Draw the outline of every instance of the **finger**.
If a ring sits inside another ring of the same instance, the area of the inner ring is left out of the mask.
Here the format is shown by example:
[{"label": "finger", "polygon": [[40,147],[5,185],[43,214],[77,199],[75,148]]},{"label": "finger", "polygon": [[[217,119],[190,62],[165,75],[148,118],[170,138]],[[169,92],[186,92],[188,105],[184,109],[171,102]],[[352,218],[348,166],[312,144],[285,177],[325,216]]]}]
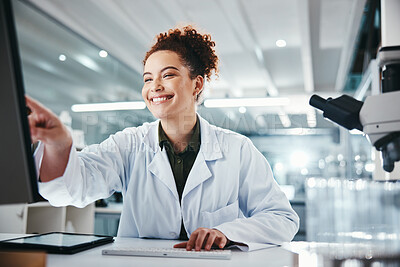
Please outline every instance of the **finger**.
[{"label": "finger", "polygon": [[31,138],[33,142],[36,142],[40,140],[44,142],[47,137],[51,137],[52,133],[54,136],[54,134],[51,129],[44,127],[39,123],[38,124],[39,118],[38,120],[37,115],[34,114],[34,115],[28,117],[28,121],[30,130]]},{"label": "finger", "polygon": [[176,244],[172,247],[175,248],[186,248],[187,247],[187,243],[189,242],[184,242]]},{"label": "finger", "polygon": [[26,95],[25,96],[26,105],[33,111],[47,111],[47,110],[41,103]]},{"label": "finger", "polygon": [[207,240],[204,247],[206,251],[207,250],[210,250],[214,242],[217,237],[217,234],[213,231],[212,230],[208,236]]},{"label": "finger", "polygon": [[196,251],[200,251],[203,245],[205,240],[208,235],[208,231],[206,230],[200,230],[195,243],[195,249]]},{"label": "finger", "polygon": [[36,130],[37,130],[36,128],[34,119],[32,117],[28,117],[28,121],[29,125],[30,133],[32,140],[33,141],[37,140],[36,135]]},{"label": "finger", "polygon": [[28,121],[31,134],[31,135],[36,136],[37,128],[38,128],[36,124],[36,121],[37,119],[35,115],[33,115],[28,117]]},{"label": "finger", "polygon": [[197,236],[199,232],[197,230],[193,232],[190,237],[188,243],[187,241],[187,245],[186,249],[189,251],[193,250],[191,249],[194,248],[197,237]]},{"label": "finger", "polygon": [[227,238],[224,236],[220,236],[222,237],[218,237],[214,243],[220,248],[222,248],[220,249],[224,248],[227,242]]},{"label": "finger", "polygon": [[26,95],[25,96],[26,105],[30,108],[32,109],[36,109],[34,108],[38,106],[38,105],[36,101],[30,97]]}]

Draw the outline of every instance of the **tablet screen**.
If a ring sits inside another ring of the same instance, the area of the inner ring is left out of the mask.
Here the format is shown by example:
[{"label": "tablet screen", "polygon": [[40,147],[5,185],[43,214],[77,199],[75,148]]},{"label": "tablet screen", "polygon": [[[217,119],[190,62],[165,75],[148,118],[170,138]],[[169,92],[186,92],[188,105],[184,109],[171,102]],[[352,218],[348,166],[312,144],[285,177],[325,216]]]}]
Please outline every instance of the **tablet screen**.
[{"label": "tablet screen", "polygon": [[43,250],[50,253],[65,254],[73,254],[85,250],[109,243],[113,242],[114,238],[110,236],[105,236],[89,234],[66,233],[58,232],[51,232],[53,233],[41,234],[26,237],[18,238],[8,240],[0,241],[0,248],[2,249]]},{"label": "tablet screen", "polygon": [[8,243],[26,244],[43,245],[45,246],[70,247],[87,243],[91,243],[105,239],[101,236],[89,235],[70,234],[62,233],[51,233],[49,234],[38,235],[10,240],[4,241]]}]

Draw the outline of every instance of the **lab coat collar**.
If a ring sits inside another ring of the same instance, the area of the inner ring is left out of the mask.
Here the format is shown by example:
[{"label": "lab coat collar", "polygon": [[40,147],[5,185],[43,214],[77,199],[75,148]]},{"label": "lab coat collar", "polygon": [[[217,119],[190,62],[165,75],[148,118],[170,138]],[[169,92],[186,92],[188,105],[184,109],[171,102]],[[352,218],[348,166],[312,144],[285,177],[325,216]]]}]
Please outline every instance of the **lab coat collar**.
[{"label": "lab coat collar", "polygon": [[[212,126],[205,120],[199,116],[200,124],[201,144],[200,149],[189,175],[184,189],[182,199],[193,189],[212,176],[211,172],[208,167],[206,161],[210,161],[218,159],[222,157],[221,147],[213,126]],[[149,131],[144,138],[144,143],[155,153],[154,157],[148,166],[148,170],[151,172],[167,186],[177,200],[179,199],[171,167],[165,150],[160,150],[158,135],[158,127],[159,120],[150,125]]]},{"label": "lab coat collar", "polygon": [[[210,125],[207,121],[197,114],[197,115],[200,120],[200,126],[201,144],[199,153],[203,153],[204,160],[209,161],[218,159],[222,157],[221,147],[218,139],[215,132],[215,128]],[[144,144],[148,147],[154,152],[156,153],[161,151],[159,144],[158,134],[158,130],[159,120],[149,124],[149,128],[143,140]]]},{"label": "lab coat collar", "polygon": [[179,197],[176,186],[175,181],[168,157],[165,148],[163,151],[159,148],[158,152],[157,152],[152,160],[148,166],[148,170],[152,173],[166,185],[177,200],[179,200]]},{"label": "lab coat collar", "polygon": [[143,144],[152,151],[156,153],[156,152],[161,151],[160,147],[159,146],[158,133],[158,129],[159,121],[161,120],[155,120],[157,121],[147,124],[149,125],[147,131],[148,132],[144,132],[145,135],[143,139]]},{"label": "lab coat collar", "polygon": [[200,123],[201,143],[200,150],[193,165],[186,182],[183,193],[182,198],[182,204],[187,195],[200,184],[201,184],[213,176],[206,162],[222,158],[221,145],[220,141],[218,139],[215,131],[215,127],[210,125],[206,120],[198,116],[200,119]]},{"label": "lab coat collar", "polygon": [[150,151],[156,153],[147,167],[149,171],[155,175],[158,179],[168,187],[174,197],[179,201],[179,198],[174,179],[173,174],[166,151],[161,149],[159,145],[158,130],[159,120],[158,120],[149,124],[144,124],[143,126],[147,125],[148,127],[147,131],[143,139],[143,144]]}]

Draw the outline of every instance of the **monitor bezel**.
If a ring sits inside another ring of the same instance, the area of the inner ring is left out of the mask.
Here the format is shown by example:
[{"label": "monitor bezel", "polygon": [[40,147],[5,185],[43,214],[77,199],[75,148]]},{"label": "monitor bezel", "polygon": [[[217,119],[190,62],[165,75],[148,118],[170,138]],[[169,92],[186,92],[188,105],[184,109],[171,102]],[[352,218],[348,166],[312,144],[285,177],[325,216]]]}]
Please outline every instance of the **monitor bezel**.
[{"label": "monitor bezel", "polygon": [[16,96],[17,109],[21,131],[22,147],[24,151],[25,161],[26,171],[30,178],[24,176],[24,179],[29,179],[29,184],[27,187],[31,190],[27,190],[28,195],[19,200],[8,202],[0,202],[0,204],[23,203],[29,203],[36,202],[43,199],[38,192],[38,182],[35,165],[31,149],[32,143],[30,135],[30,130],[28,120],[23,79],[22,67],[18,43],[17,33],[14,16],[14,10],[12,4],[12,0],[2,0],[0,4],[0,10],[2,19],[5,26],[5,41],[8,48],[9,61],[13,77],[15,87],[14,88]]}]

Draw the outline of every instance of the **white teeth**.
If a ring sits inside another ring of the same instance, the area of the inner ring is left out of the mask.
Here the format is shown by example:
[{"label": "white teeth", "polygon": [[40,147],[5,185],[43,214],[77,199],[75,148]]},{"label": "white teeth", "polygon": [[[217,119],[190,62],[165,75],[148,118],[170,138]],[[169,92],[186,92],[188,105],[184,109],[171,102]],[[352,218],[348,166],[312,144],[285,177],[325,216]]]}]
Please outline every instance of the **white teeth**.
[{"label": "white teeth", "polygon": [[158,102],[167,100],[167,97],[159,97],[157,98],[153,98],[152,101],[154,102]]}]

